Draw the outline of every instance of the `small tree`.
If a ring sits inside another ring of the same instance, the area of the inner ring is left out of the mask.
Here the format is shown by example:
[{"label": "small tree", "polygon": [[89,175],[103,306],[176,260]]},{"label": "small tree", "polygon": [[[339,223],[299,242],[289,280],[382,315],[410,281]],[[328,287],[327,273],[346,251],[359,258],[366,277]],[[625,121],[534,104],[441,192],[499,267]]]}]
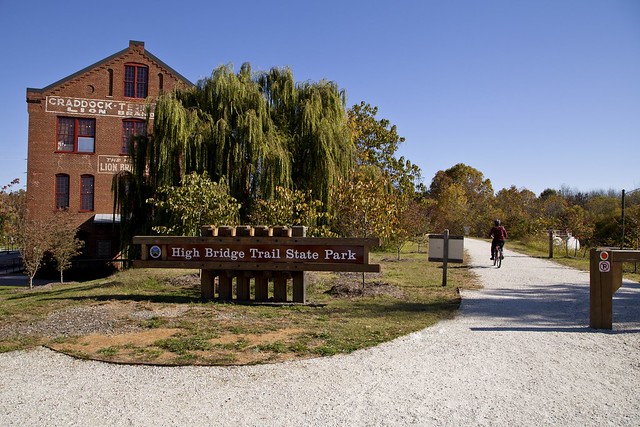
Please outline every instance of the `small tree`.
[{"label": "small tree", "polygon": [[408,241],[415,242],[418,246],[418,252],[420,252],[420,245],[426,243],[429,224],[426,204],[412,199],[405,198],[405,202],[398,205],[400,209],[398,219],[398,228],[399,232],[394,234],[397,247],[398,259],[400,259],[400,251],[403,245]]},{"label": "small tree", "polygon": [[348,180],[343,180],[334,188],[332,200],[333,207],[332,211],[335,215],[335,226],[341,236],[348,237],[379,237],[384,243],[388,240],[396,226],[397,220],[395,213],[395,197],[388,179],[373,167],[361,167],[355,171]]},{"label": "small tree", "polygon": [[16,239],[17,229],[17,225],[24,217],[26,194],[25,190],[12,191],[12,187],[19,184],[19,180],[15,179],[10,184],[0,187],[0,246],[12,247]]},{"label": "small tree", "polygon": [[211,181],[207,172],[200,174],[194,172],[183,177],[181,181],[181,186],[171,186],[159,187],[156,198],[150,198],[146,201],[160,210],[159,217],[163,224],[154,226],[153,230],[161,234],[174,235],[194,236],[198,235],[201,226],[213,224],[220,225],[232,225],[238,223],[239,205],[233,197],[229,196],[229,189],[225,182],[216,183]]},{"label": "small tree", "polygon": [[73,217],[66,211],[60,211],[55,214],[53,222],[51,224],[51,246],[50,251],[57,265],[57,269],[60,273],[60,283],[64,283],[63,272],[71,267],[71,260],[77,255],[81,253],[81,249],[84,245],[84,242],[76,237],[77,229],[73,221]]},{"label": "small tree", "polygon": [[271,200],[264,200],[260,199],[256,200],[250,219],[256,224],[289,226],[290,225],[299,225],[308,227],[308,236],[322,236],[328,234],[328,230],[321,223],[327,219],[328,214],[321,211],[323,205],[321,201],[312,199],[312,191],[289,190],[283,187],[276,187],[276,192],[275,197]]},{"label": "small tree", "polygon": [[52,240],[51,238],[50,227],[48,223],[40,220],[23,220],[18,225],[18,244],[25,270],[29,277],[29,285],[31,290],[33,287],[33,279],[42,264],[45,253],[50,249]]}]

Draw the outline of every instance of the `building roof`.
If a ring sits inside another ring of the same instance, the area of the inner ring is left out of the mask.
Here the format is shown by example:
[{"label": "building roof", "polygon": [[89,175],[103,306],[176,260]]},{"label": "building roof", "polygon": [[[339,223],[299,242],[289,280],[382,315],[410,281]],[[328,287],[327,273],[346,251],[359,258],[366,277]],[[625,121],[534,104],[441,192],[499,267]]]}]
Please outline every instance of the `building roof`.
[{"label": "building roof", "polygon": [[95,214],[93,220],[94,223],[99,224],[105,224],[120,223],[121,218],[120,214]]},{"label": "building roof", "polygon": [[[81,70],[53,83],[43,88],[27,88],[27,92],[44,92],[73,79],[118,57],[128,52],[132,46],[140,46],[144,47],[144,41],[138,41],[130,40],[128,47]],[[182,81],[189,86],[195,85],[187,79],[147,50],[145,48],[144,54],[164,68],[165,68]]]}]

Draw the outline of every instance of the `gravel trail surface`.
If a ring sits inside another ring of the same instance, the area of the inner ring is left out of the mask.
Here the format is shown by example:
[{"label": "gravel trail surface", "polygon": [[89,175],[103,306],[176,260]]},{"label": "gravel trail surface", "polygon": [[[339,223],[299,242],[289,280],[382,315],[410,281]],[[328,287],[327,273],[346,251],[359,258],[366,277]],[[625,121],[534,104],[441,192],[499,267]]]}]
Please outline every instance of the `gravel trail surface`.
[{"label": "gravel trail surface", "polygon": [[174,367],[124,366],[74,359],[45,349],[0,354],[0,426],[406,426],[640,426],[640,284],[625,282],[615,296],[613,331],[589,330],[589,274],[506,250],[502,269],[491,267],[488,242],[466,239],[465,246],[472,258],[471,267],[479,276],[485,289],[465,292],[458,317],[374,348],[347,355],[271,365],[239,367]]}]

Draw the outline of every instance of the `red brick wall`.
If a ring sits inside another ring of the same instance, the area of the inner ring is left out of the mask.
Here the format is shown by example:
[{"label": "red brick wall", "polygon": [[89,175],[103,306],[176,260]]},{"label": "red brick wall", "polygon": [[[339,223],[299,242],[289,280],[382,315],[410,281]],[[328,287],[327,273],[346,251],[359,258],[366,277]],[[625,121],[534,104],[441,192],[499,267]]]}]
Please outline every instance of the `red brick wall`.
[{"label": "red brick wall", "polygon": [[[126,157],[121,154],[123,120],[127,118],[145,118],[132,113],[134,107],[144,108],[145,99],[124,98],[124,76],[125,64],[134,63],[148,65],[148,97],[146,102],[152,101],[161,92],[159,75],[163,75],[162,83],[164,92],[173,90],[177,86],[184,86],[190,84],[152,56],[146,53],[142,42],[130,42],[129,48],[98,63],[93,67],[82,71],[44,89],[27,89],[27,101],[29,118],[27,174],[27,205],[30,218],[45,219],[51,218],[55,210],[55,176],[60,173],[69,174],[69,210],[78,216],[78,225],[89,224],[94,214],[110,214],[113,210],[113,196],[111,190],[113,172],[105,173],[103,168],[99,169],[99,160],[104,166],[106,156],[126,162]],[[57,153],[57,117],[96,118],[94,153]],[[80,210],[81,174],[94,175],[94,212],[84,212]],[[64,102],[73,102],[77,107],[70,107],[72,112],[64,105],[58,105],[59,98],[54,97],[62,97]],[[110,69],[112,73],[112,95],[109,94]],[[148,132],[151,132],[152,120],[148,124]]]}]

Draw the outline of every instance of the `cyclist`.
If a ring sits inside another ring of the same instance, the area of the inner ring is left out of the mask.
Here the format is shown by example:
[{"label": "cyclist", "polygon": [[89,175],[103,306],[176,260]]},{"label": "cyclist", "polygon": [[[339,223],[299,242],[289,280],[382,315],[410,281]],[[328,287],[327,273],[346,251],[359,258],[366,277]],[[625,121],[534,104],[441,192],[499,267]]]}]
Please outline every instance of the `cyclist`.
[{"label": "cyclist", "polygon": [[494,222],[494,226],[491,229],[489,233],[489,237],[492,238],[491,251],[491,260],[495,259],[494,258],[494,252],[497,246],[504,247],[504,244],[507,237],[507,231],[504,226],[501,225],[501,221],[497,218]]}]

